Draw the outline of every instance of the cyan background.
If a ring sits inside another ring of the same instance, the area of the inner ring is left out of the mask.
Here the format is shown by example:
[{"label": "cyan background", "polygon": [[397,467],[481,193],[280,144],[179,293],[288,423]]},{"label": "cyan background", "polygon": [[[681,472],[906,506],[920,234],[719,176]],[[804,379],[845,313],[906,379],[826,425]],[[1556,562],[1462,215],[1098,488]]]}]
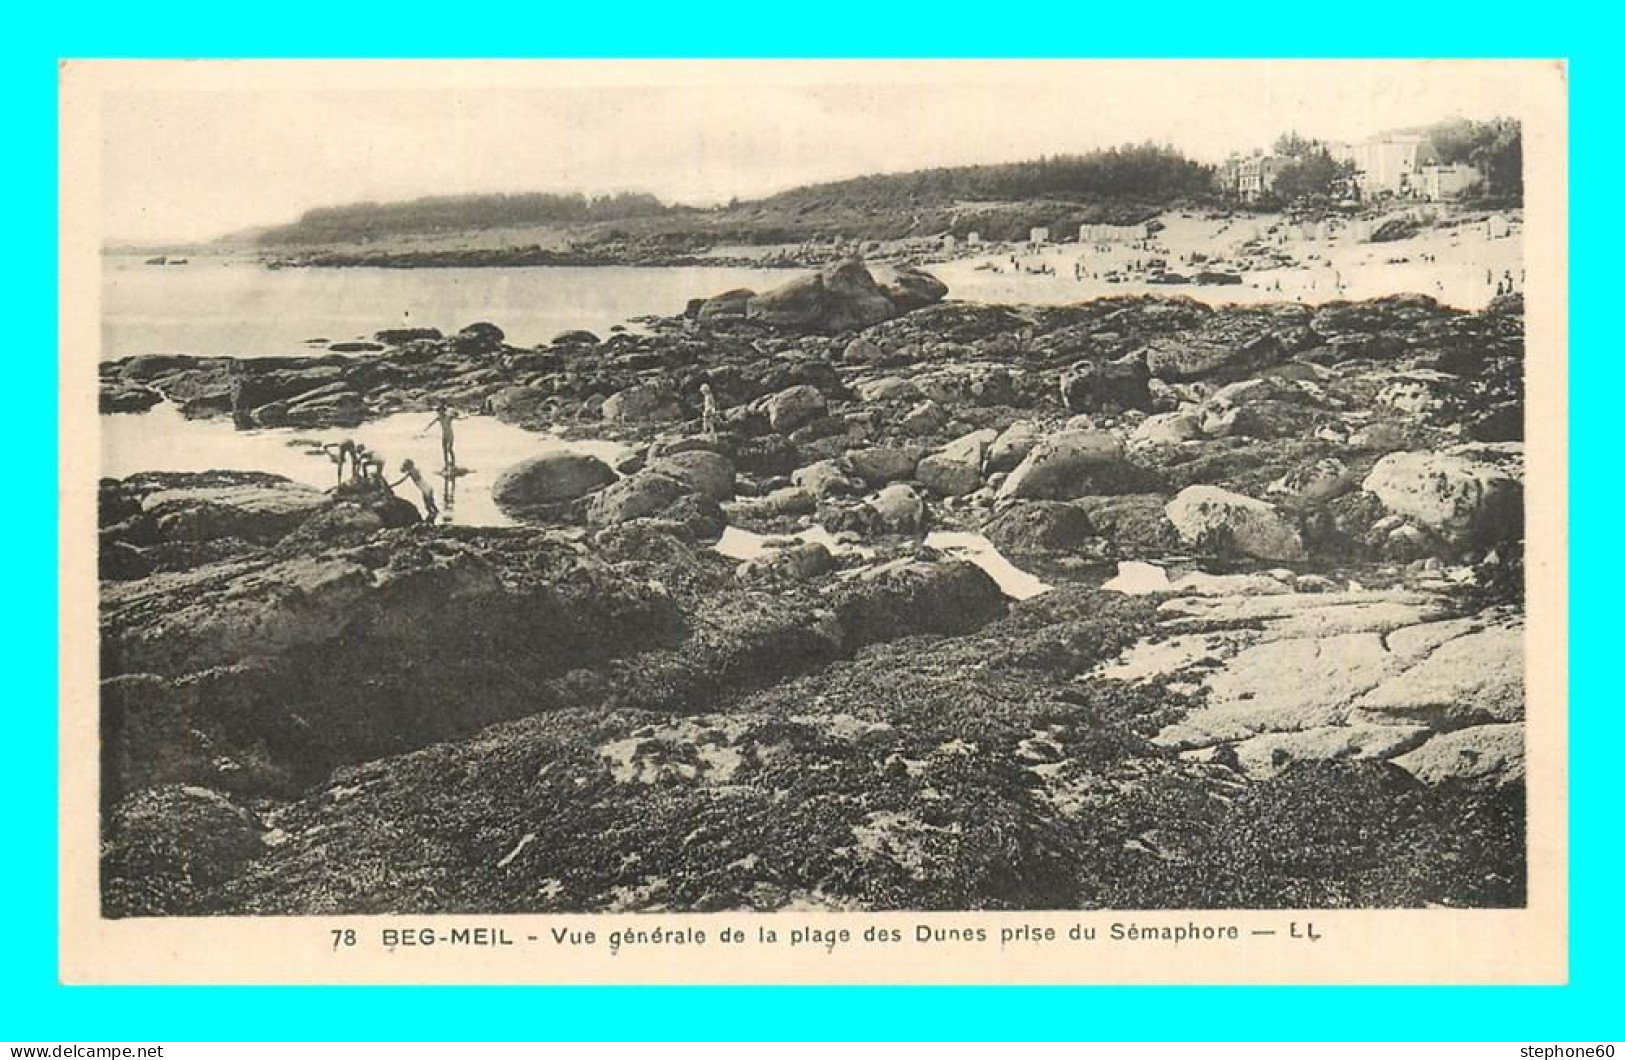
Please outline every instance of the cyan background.
[{"label": "cyan background", "polygon": [[[2,527],[11,587],[0,615],[7,660],[0,835],[0,1040],[351,1040],[681,1038],[1403,1039],[1570,1040],[1621,1038],[1619,756],[1613,744],[1617,689],[1603,659],[1620,615],[1600,567],[1617,505],[1605,478],[1614,465],[1608,362],[1619,354],[1604,293],[1616,285],[1617,230],[1601,200],[1620,197],[1619,38],[1614,16],[1577,6],[1499,3],[1179,3],[859,4],[849,3],[604,5],[349,3],[278,0],[261,4],[22,4],[0,21],[0,85],[8,134],[1,170],[13,235],[5,254],[7,419],[13,447],[12,505]],[[1571,62],[1571,568],[1584,573],[1571,584],[1572,964],[1568,988],[636,988],[62,988],[56,984],[56,194],[56,60],[62,57],[499,57],[554,56],[1136,57],[1171,57],[1568,57]]]}]

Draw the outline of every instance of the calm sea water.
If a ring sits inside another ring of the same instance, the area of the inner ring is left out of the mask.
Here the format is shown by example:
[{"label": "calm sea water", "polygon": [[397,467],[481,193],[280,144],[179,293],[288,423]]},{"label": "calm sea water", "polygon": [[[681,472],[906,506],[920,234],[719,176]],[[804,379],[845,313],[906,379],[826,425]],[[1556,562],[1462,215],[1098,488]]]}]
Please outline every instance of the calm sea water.
[{"label": "calm sea water", "polygon": [[121,255],[102,259],[102,359],[145,353],[186,353],[202,355],[292,355],[312,352],[308,338],[347,341],[370,338],[377,330],[402,326],[435,327],[449,333],[476,321],[496,322],[514,345],[537,345],[566,330],[585,328],[603,337],[611,327],[639,315],[680,313],[688,300],[742,287],[765,291],[802,274],[796,270],[684,267],[663,268],[595,267],[379,269],[269,269],[244,259],[194,258],[186,266],[147,266],[141,258]]}]

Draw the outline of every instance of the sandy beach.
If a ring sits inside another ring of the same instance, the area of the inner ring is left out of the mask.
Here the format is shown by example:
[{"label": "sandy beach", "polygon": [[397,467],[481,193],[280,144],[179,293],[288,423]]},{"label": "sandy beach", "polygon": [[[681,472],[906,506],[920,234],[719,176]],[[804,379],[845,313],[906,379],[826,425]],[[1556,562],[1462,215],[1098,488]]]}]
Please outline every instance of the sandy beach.
[{"label": "sandy beach", "polygon": [[[996,244],[979,253],[933,266],[933,271],[948,284],[954,298],[968,301],[1057,305],[1110,295],[1139,294],[1186,295],[1208,304],[1253,304],[1288,301],[1311,305],[1405,293],[1425,294],[1456,308],[1475,310],[1487,306],[1508,273],[1522,290],[1521,222],[1512,221],[1505,237],[1491,238],[1484,221],[1427,229],[1410,238],[1381,243],[1363,242],[1355,228],[1342,224],[1326,238],[1295,238],[1289,220],[1270,214],[1215,219],[1172,212],[1160,218],[1165,227],[1149,240],[1149,248],[1125,244],[1098,246],[1062,242],[1034,248],[1024,244]],[[1243,272],[1241,285],[1155,284],[1148,282],[1150,260],[1164,258],[1169,270],[1191,275],[1204,268],[1228,271],[1249,241],[1292,259],[1290,264]],[[1205,255],[1206,261],[1192,262],[1192,255]],[[1116,282],[1105,278],[1112,272],[1120,274]]]}]

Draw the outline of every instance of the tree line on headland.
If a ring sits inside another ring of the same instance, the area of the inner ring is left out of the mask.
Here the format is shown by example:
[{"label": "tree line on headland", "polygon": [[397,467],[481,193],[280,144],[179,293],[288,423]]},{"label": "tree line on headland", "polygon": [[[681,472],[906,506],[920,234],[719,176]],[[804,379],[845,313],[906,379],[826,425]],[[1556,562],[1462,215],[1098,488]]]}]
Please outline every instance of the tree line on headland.
[{"label": "tree line on headland", "polygon": [[[622,242],[693,250],[720,244],[766,245],[831,240],[881,240],[976,232],[988,240],[1024,239],[1032,226],[1050,226],[1058,235],[1081,224],[1142,222],[1175,205],[1223,204],[1219,168],[1190,159],[1173,147],[1147,143],[1007,163],[931,168],[902,173],[874,174],[795,188],[757,199],[704,208],[663,202],[652,194],[627,192],[596,196],[546,193],[439,196],[389,203],[365,202],[310,210],[293,223],[253,232],[251,241],[263,247],[308,247],[361,244],[504,229],[572,230],[590,243]],[[1483,177],[1476,196],[1507,204],[1522,199],[1521,133],[1516,120],[1476,122],[1459,119],[1423,129],[1438,161],[1471,163]],[[1340,195],[1352,176],[1349,162],[1335,160],[1325,142],[1289,133],[1277,140],[1274,149],[1280,160],[1275,192],[1264,205],[1276,206],[1307,198]]]}]

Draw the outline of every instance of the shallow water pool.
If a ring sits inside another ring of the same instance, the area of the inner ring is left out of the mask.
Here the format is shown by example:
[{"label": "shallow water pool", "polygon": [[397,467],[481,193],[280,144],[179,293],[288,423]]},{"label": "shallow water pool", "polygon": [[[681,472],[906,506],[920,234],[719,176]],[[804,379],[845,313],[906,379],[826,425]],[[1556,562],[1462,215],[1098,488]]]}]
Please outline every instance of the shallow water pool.
[{"label": "shallow water pool", "polygon": [[[229,418],[188,419],[167,402],[144,413],[100,416],[101,475],[118,478],[145,471],[197,472],[215,470],[267,472],[322,489],[335,485],[337,468],[319,445],[353,439],[380,454],[386,462],[385,474],[391,482],[401,477],[401,461],[409,458],[424,471],[447,523],[475,526],[515,525],[492,501],[491,486],[502,471],[521,460],[549,452],[568,451],[591,454],[613,465],[627,453],[626,446],[610,441],[567,441],[549,434],[525,430],[486,416],[459,418],[455,425],[457,463],[468,472],[451,479],[439,473],[442,463],[439,432],[428,412],[397,414],[376,419],[354,428],[262,428],[238,431]],[[423,508],[420,492],[408,481],[395,488],[398,495]]]}]

